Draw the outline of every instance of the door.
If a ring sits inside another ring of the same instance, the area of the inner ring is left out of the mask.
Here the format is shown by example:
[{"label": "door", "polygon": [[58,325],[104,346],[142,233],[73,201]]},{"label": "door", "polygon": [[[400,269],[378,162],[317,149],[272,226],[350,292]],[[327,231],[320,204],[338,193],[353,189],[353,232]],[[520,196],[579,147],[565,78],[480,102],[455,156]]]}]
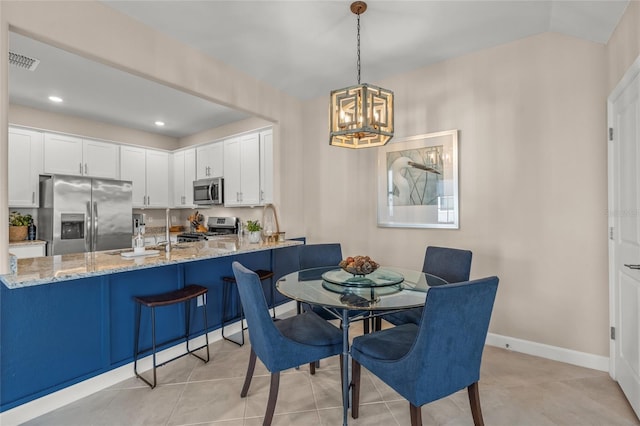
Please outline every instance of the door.
[{"label": "door", "polygon": [[92,251],[100,251],[126,248],[130,248],[132,243],[131,223],[132,217],[132,186],[130,182],[93,178],[92,183],[92,206],[93,238]]},{"label": "door", "polygon": [[640,136],[640,78],[639,69],[635,67],[635,76],[625,78],[609,99],[609,121],[611,129],[609,152],[609,172],[610,270],[611,318],[614,334],[611,347],[611,375],[618,382],[638,417],[640,416],[640,268],[640,237]]},{"label": "door", "polygon": [[260,132],[260,189],[261,187],[260,200],[261,204],[273,203],[273,178],[274,180],[273,171],[273,143],[272,130]]},{"label": "door", "polygon": [[42,172],[43,154],[42,155],[43,141],[43,133],[34,131],[16,128],[9,128],[8,149],[8,157],[10,160],[8,166],[8,192],[9,196],[8,201],[10,207],[38,207],[39,203],[38,196],[39,176]]},{"label": "door", "polygon": [[169,154],[165,152],[151,150],[147,150],[146,155],[146,183],[147,207],[167,208],[170,204],[169,199]]},{"label": "door", "polygon": [[132,193],[133,207],[146,207],[146,150],[142,148],[127,146],[122,146],[120,152],[121,157],[120,162],[121,172],[119,177],[123,180],[132,181]]},{"label": "door", "polygon": [[45,133],[44,148],[44,173],[72,175],[81,176],[83,173],[83,142],[81,138],[65,135],[61,135],[49,133]]},{"label": "door", "polygon": [[119,148],[117,144],[91,140],[83,140],[83,154],[84,166],[83,175],[88,176],[102,178],[118,179],[118,160]]}]

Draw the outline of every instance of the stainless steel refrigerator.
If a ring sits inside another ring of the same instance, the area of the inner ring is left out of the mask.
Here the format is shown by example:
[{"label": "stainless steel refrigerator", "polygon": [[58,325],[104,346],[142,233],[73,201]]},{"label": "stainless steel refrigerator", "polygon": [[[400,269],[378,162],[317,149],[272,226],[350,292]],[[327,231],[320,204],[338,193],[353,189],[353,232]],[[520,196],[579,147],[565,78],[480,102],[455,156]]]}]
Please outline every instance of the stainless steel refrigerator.
[{"label": "stainless steel refrigerator", "polygon": [[47,255],[55,255],[127,248],[131,247],[132,239],[132,183],[128,181],[60,175],[40,175],[40,205],[38,210],[39,238],[47,241]]}]

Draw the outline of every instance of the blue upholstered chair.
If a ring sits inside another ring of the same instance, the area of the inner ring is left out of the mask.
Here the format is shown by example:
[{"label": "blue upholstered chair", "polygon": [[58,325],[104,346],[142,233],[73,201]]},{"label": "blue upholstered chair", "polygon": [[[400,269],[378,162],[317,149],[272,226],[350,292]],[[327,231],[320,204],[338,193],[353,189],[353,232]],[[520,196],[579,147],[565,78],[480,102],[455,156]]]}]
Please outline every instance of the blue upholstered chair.
[{"label": "blue upholstered chair", "polygon": [[[323,243],[321,244],[308,244],[299,246],[299,263],[300,269],[305,269],[329,266],[338,266],[342,259],[341,243]],[[331,320],[337,319],[321,307],[317,306],[312,306],[305,309],[312,310],[324,319]],[[368,333],[370,322],[368,317],[364,317],[363,322],[364,333]],[[349,316],[357,316],[363,313],[360,311],[350,311]],[[298,313],[301,309],[300,303],[298,303]]]},{"label": "blue upholstered chair", "polygon": [[359,412],[360,372],[362,365],[410,402],[411,425],[421,425],[421,406],[467,388],[474,425],[483,425],[478,386],[482,355],[498,284],[497,276],[481,279],[429,288],[420,325],[410,323],[355,338],[351,347],[353,380],[352,401],[352,417],[357,419]]},{"label": "blue upholstered chair", "polygon": [[[307,269],[328,266],[334,266],[338,267],[338,265],[342,259],[341,243],[325,243],[323,244],[306,244],[298,247],[299,265],[299,269]],[[336,319],[323,309],[319,307],[312,307],[306,306],[306,310],[312,310],[325,319]],[[302,306],[300,302],[297,302],[298,313],[302,312]]]},{"label": "blue upholstered chair", "polygon": [[[472,258],[472,251],[458,249],[433,246],[426,247],[426,249],[422,271],[442,278],[449,283],[455,283],[469,280]],[[381,317],[395,326],[409,323],[418,324],[422,315],[422,308],[415,308],[398,312],[387,314]],[[375,328],[380,331],[381,325],[378,320]]]},{"label": "blue upholstered chair", "polygon": [[272,320],[258,275],[237,262],[233,262],[232,267],[246,318],[251,346],[250,359],[244,384],[240,396],[245,397],[248,392],[258,356],[271,374],[271,382],[266,412],[263,425],[271,425],[278,394],[280,372],[309,362],[312,375],[315,371],[315,361],[342,353],[342,331],[310,311],[282,320]]}]

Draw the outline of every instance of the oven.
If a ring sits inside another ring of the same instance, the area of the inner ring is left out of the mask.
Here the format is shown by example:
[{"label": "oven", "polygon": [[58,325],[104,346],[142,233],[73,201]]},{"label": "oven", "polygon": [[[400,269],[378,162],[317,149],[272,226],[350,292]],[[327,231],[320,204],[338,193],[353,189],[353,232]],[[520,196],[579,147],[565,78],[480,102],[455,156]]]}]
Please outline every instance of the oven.
[{"label": "oven", "polygon": [[222,204],[224,200],[223,197],[223,178],[221,177],[215,178],[197,180],[193,182],[193,202],[197,205],[211,205]]},{"label": "oven", "polygon": [[192,242],[215,239],[222,237],[228,237],[232,236],[235,237],[238,231],[239,223],[239,219],[235,217],[209,217],[207,223],[207,232],[196,232],[182,233],[177,236],[178,242]]}]

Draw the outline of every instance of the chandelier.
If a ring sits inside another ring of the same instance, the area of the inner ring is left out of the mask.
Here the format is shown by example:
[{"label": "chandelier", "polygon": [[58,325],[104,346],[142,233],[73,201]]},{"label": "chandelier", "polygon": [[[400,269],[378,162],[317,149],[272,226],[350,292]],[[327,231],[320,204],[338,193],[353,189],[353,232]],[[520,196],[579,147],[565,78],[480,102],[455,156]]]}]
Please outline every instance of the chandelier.
[{"label": "chandelier", "polygon": [[357,85],[331,91],[330,96],[330,145],[351,148],[365,148],[385,145],[393,136],[394,129],[393,92],[383,88],[360,82],[360,15],[366,11],[367,5],[362,1],[356,1],[350,5],[351,11],[357,15]]}]

